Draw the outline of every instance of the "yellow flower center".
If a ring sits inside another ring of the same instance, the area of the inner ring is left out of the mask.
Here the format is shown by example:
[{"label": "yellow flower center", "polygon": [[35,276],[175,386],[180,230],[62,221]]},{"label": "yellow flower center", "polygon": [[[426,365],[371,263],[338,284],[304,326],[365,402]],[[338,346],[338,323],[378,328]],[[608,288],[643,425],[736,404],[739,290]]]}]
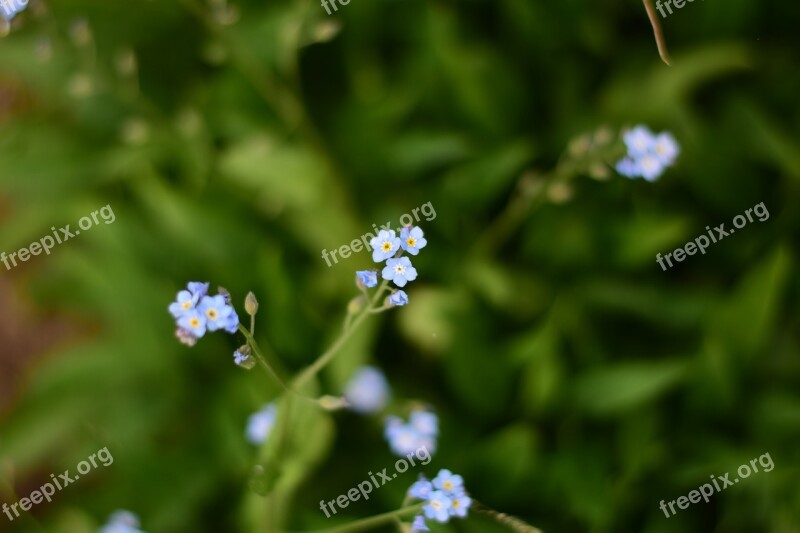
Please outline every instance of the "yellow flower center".
[{"label": "yellow flower center", "polygon": [[440,509],[442,506],[442,504],[438,501],[435,500],[431,502],[431,506],[435,509]]},{"label": "yellow flower center", "polygon": [[458,508],[459,506],[459,500],[455,499],[452,501],[452,505],[454,508]]},{"label": "yellow flower center", "polygon": [[386,252],[391,251],[393,247],[391,243],[387,241],[382,244],[382,251]]},{"label": "yellow flower center", "polygon": [[453,486],[452,482],[448,481],[443,483],[444,488],[449,491],[452,490]]},{"label": "yellow flower center", "polygon": [[197,318],[191,318],[189,322],[190,326],[193,328],[198,328],[200,325],[200,320]]},{"label": "yellow flower center", "polygon": [[192,304],[192,301],[190,300],[183,302],[182,307],[183,310],[187,310],[191,308]]},{"label": "yellow flower center", "polygon": [[212,308],[207,310],[206,314],[209,320],[215,320],[218,318],[218,314],[217,310]]},{"label": "yellow flower center", "polygon": [[407,240],[407,245],[411,247],[415,247],[417,242],[415,238],[413,237],[409,237]]}]

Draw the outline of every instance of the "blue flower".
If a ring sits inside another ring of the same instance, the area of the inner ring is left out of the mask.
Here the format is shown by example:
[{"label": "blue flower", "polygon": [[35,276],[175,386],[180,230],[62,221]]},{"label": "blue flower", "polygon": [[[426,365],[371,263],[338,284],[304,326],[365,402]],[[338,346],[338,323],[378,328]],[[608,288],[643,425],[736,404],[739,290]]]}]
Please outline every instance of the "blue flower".
[{"label": "blue flower", "polygon": [[266,441],[277,419],[277,408],[274,403],[263,405],[262,409],[250,416],[247,423],[246,434],[247,438],[252,444],[259,445]]},{"label": "blue flower", "polygon": [[364,287],[371,288],[376,286],[378,282],[377,275],[376,271],[370,270],[366,270],[362,271],[356,271],[357,284]]},{"label": "blue flower", "polygon": [[400,239],[396,237],[396,234],[394,230],[381,230],[375,238],[371,239],[370,244],[373,249],[373,253],[372,257],[374,262],[381,262],[395,255],[400,247]]},{"label": "blue flower", "polygon": [[421,446],[421,436],[418,432],[408,425],[404,424],[398,427],[390,429],[392,430],[387,429],[387,433],[391,450],[398,456],[405,456],[418,450]]},{"label": "blue flower", "polygon": [[345,391],[344,396],[353,411],[364,414],[379,412],[385,407],[390,393],[388,383],[383,373],[377,368],[370,366],[365,366],[360,369],[347,384]]},{"label": "blue flower", "polygon": [[431,482],[424,478],[424,476],[420,476],[420,479],[411,486],[408,491],[408,495],[411,497],[422,500],[428,500],[430,496],[433,491],[433,486]]},{"label": "blue flower", "polygon": [[138,517],[129,511],[120,510],[114,512],[109,518],[108,523],[101,527],[98,531],[98,533],[145,533],[138,529],[140,525]]},{"label": "blue flower", "polygon": [[452,505],[450,512],[452,516],[462,518],[466,517],[469,508],[472,502],[471,498],[464,493],[460,493],[450,497]]},{"label": "blue flower", "polygon": [[194,297],[198,300],[202,298],[207,295],[210,283],[193,282],[189,282],[187,287]]},{"label": "blue flower", "polygon": [[0,3],[0,15],[5,20],[10,22],[16,15],[26,9],[28,2],[27,0],[2,0]]},{"label": "blue flower", "polygon": [[424,248],[426,246],[427,242],[423,235],[423,231],[418,227],[409,228],[408,226],[401,229],[400,238],[402,248],[412,255],[417,255],[420,249]]},{"label": "blue flower", "polygon": [[411,413],[410,416],[410,424],[419,432],[424,435],[435,437],[438,436],[438,417],[434,412],[418,410]]},{"label": "blue flower", "polygon": [[178,324],[181,329],[187,331],[197,339],[201,338],[205,335],[207,328],[207,322],[205,316],[200,314],[197,309],[191,309],[183,314],[178,320]]},{"label": "blue flower", "polygon": [[450,510],[452,506],[452,501],[441,491],[433,491],[430,496],[429,503],[422,508],[427,518],[436,520],[441,523],[445,523],[449,521],[450,517]]},{"label": "blue flower", "polygon": [[455,475],[449,470],[442,468],[432,482],[434,487],[449,495],[461,494],[464,490],[463,485],[463,478],[459,475]]},{"label": "blue flower", "polygon": [[225,297],[222,295],[204,296],[200,302],[197,311],[205,317],[209,331],[216,331],[220,329],[224,329],[231,333],[235,333],[237,327],[239,322],[233,307],[225,303]]},{"label": "blue flower", "polygon": [[382,271],[382,275],[383,279],[392,281],[399,287],[404,287],[408,281],[414,281],[417,277],[417,271],[412,265],[408,257],[401,257],[388,259],[387,264]]},{"label": "blue flower", "polygon": [[426,531],[430,531],[426,524],[423,515],[417,515],[414,519],[412,525],[411,531],[414,532]]},{"label": "blue flower", "polygon": [[394,306],[403,306],[407,304],[409,300],[407,294],[402,290],[397,290],[390,295],[389,299],[389,303]]},{"label": "blue flower", "polygon": [[616,169],[621,175],[631,178],[642,177],[648,181],[654,181],[663,174],[666,168],[673,164],[680,150],[678,143],[668,131],[655,135],[645,126],[640,125],[624,133],[623,139],[627,149],[627,153],[625,157],[616,163]]},{"label": "blue flower", "polygon": [[194,309],[200,299],[207,294],[209,283],[189,282],[187,286],[188,290],[183,290],[178,293],[176,302],[169,306],[169,311],[176,319],[180,317],[189,310]]}]

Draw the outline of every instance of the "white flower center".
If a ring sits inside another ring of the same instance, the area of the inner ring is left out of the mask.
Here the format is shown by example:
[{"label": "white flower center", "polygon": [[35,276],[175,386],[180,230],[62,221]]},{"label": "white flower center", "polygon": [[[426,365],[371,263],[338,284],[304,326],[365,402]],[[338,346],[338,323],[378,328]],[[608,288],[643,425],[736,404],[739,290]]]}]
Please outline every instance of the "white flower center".
[{"label": "white flower center", "polygon": [[394,267],[395,272],[400,275],[404,274],[406,269],[404,265],[399,264]]}]

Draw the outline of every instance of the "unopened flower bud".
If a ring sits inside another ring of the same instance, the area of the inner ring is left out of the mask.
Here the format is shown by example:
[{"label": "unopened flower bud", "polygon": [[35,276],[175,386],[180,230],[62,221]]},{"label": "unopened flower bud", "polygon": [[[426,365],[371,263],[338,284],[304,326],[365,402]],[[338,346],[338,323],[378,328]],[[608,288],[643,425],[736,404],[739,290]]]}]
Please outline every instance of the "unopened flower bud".
[{"label": "unopened flower bud", "polygon": [[250,355],[251,351],[249,345],[244,345],[234,352],[234,361],[236,365],[248,370],[253,368],[256,363],[255,359]]},{"label": "unopened flower bud", "polygon": [[258,310],[259,306],[257,299],[252,291],[247,294],[245,301],[244,307],[247,314],[251,316],[255,316]]},{"label": "unopened flower bud", "polygon": [[218,294],[223,296],[225,301],[225,304],[230,305],[231,305],[231,296],[228,290],[221,286],[219,286],[218,289]]},{"label": "unopened flower bud", "polygon": [[329,395],[325,395],[320,397],[318,401],[319,405],[324,409],[332,411],[344,408],[348,406],[348,402],[342,397],[337,397]]},{"label": "unopened flower bud", "polygon": [[348,313],[352,315],[360,312],[363,308],[366,302],[366,298],[362,295],[355,297],[348,303]]}]

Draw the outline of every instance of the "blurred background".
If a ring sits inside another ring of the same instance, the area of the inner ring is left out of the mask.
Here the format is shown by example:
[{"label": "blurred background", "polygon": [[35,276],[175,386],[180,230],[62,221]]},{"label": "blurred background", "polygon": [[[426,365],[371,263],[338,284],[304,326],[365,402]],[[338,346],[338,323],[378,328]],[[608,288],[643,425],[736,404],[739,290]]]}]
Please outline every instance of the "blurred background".
[{"label": "blurred background", "polygon": [[[642,2],[599,0],[352,0],[330,16],[314,0],[237,1],[32,0],[0,40],[0,251],[10,254],[108,204],[117,217],[13,268],[0,267],[0,495],[9,505],[106,446],[114,465],[99,467],[13,523],[0,514],[0,531],[93,532],[116,509],[131,509],[147,532],[314,530],[396,509],[416,475],[448,468],[462,475],[474,499],[549,532],[800,532],[800,284],[798,278],[800,134],[797,3],[774,0],[689,3],[662,21],[674,66],[660,62]],[[420,278],[407,287],[410,305],[370,319],[314,384],[319,393],[338,394],[358,366],[375,363],[388,375],[399,414],[406,400],[428,402],[441,417],[442,433],[434,460],[327,520],[318,507],[393,462],[379,418],[316,410],[299,420],[278,484],[265,481],[263,453],[243,438],[247,417],[279,392],[262,373],[235,367],[231,354],[244,338],[212,334],[190,349],[177,342],[167,306],[188,280],[227,287],[239,309],[248,289],[260,298],[257,339],[271,343],[290,372],[306,367],[339,334],[356,270],[374,266],[363,252],[329,267],[320,256],[430,201],[437,217],[423,224],[429,246],[414,260]],[[622,128],[639,123],[674,133],[682,148],[677,164],[655,183],[621,177],[608,166]],[[762,201],[770,215],[664,272],[654,260]],[[668,519],[658,507],[767,452],[776,465]],[[473,512],[468,519],[432,528],[437,532],[503,532],[507,527]],[[601,156],[586,146],[610,133],[616,144]]]}]

